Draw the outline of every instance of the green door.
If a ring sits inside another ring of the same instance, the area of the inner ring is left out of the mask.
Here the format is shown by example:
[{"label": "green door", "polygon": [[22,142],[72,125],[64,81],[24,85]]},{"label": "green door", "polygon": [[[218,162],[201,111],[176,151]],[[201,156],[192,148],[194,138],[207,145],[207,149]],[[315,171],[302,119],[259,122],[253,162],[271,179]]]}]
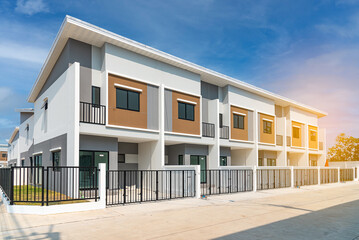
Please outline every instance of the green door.
[{"label": "green door", "polygon": [[96,172],[91,168],[96,167],[98,168],[98,164],[101,163],[106,163],[107,169],[108,171],[108,165],[109,167],[108,160],[108,152],[83,151],[80,151],[80,156],[79,161],[80,171],[79,175],[80,179],[79,180],[80,188],[83,189],[97,187],[97,182],[95,178],[96,176]]},{"label": "green door", "polygon": [[190,164],[193,165],[200,165],[201,175],[201,183],[205,183],[206,181],[206,156],[191,155],[190,158]]},{"label": "green door", "polygon": [[220,166],[227,166],[227,157],[225,156],[221,156],[220,159]]}]

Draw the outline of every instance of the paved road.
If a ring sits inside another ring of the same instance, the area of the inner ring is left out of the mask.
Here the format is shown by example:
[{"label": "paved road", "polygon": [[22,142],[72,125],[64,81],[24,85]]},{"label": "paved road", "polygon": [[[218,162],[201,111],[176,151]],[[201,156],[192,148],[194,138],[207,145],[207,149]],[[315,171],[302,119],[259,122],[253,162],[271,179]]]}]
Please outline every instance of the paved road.
[{"label": "paved road", "polygon": [[359,239],[359,183],[350,183],[305,187],[298,189],[282,189],[266,191],[255,193],[243,193],[211,197],[207,200],[189,199],[113,207],[101,210],[78,213],[70,213],[44,216],[6,214],[3,206],[0,207],[0,239],[134,239],[275,239]]}]

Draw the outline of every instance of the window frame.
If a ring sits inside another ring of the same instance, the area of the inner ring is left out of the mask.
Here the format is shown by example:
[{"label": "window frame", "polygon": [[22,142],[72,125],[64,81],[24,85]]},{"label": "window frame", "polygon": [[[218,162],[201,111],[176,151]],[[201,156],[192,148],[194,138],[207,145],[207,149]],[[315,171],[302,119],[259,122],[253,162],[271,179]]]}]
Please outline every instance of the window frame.
[{"label": "window frame", "polygon": [[[178,101],[178,106],[177,104],[178,110],[178,119],[190,121],[195,121],[195,107],[196,105],[194,104]],[[187,113],[187,108],[188,106],[192,106],[193,108],[193,119],[188,118]],[[183,104],[185,107],[184,114],[184,118],[180,117],[180,104]]]},{"label": "window frame", "polygon": [[[273,123],[272,121],[264,120],[263,121],[263,133],[266,134],[272,134],[273,130]],[[268,123],[270,124],[269,127],[270,131],[268,131]]]},{"label": "window frame", "polygon": [[[233,113],[233,128],[243,130],[245,130],[245,115]],[[240,116],[243,120],[242,124],[242,128],[241,129],[239,122],[240,124],[239,118]],[[235,118],[238,117],[238,126],[236,126],[236,125],[235,122],[236,124]]]},{"label": "window frame", "polygon": [[[91,102],[93,106],[99,107],[101,103],[101,94],[100,87],[94,86],[92,86],[92,89]],[[96,103],[94,103],[94,91],[95,89],[98,90],[98,104]]]},{"label": "window frame", "polygon": [[[116,108],[118,109],[127,110],[131,111],[140,112],[140,92],[127,89],[116,87]],[[120,107],[117,101],[117,97],[118,91],[122,91],[126,92],[127,101],[126,106],[127,104],[126,108],[122,107]],[[136,109],[130,109],[129,106],[129,92],[137,94],[138,100],[138,107],[137,111]]]}]

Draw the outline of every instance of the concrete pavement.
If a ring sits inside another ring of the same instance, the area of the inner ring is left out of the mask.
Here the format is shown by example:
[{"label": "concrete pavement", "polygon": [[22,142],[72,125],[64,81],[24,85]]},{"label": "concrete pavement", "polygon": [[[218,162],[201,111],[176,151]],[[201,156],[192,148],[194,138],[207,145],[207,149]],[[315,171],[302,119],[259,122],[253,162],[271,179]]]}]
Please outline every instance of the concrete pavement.
[{"label": "concrete pavement", "polygon": [[111,207],[103,210],[42,216],[10,214],[5,212],[4,206],[0,206],[0,238],[9,239],[139,239],[211,239],[215,238],[224,239],[353,239],[359,236],[359,182],[345,183],[303,187],[298,189],[281,189],[261,191],[256,193],[239,193],[228,195],[211,196],[207,200],[191,199],[185,199]]}]

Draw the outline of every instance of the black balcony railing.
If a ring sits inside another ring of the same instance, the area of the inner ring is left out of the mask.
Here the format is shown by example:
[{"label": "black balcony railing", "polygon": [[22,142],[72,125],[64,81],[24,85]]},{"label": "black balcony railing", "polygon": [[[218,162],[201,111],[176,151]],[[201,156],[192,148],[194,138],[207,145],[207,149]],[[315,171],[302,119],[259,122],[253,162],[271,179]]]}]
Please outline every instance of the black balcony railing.
[{"label": "black balcony railing", "polygon": [[90,103],[82,102],[80,102],[80,122],[94,124],[105,125],[106,121],[106,107],[102,105],[98,105]]},{"label": "black balcony railing", "polygon": [[220,138],[223,139],[229,139],[229,127],[227,126],[222,126],[219,131],[220,131]]},{"label": "black balcony railing", "polygon": [[211,123],[207,123],[203,122],[202,125],[202,136],[205,137],[209,137],[214,138],[215,136],[215,125]]}]

